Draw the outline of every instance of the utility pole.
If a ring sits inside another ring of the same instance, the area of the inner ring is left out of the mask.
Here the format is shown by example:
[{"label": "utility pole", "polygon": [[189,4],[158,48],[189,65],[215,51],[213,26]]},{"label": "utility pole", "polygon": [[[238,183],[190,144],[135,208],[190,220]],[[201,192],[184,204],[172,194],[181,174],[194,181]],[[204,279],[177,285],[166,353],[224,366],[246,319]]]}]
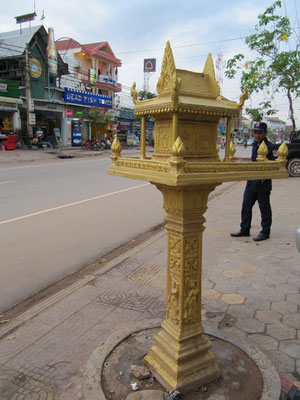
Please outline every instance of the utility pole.
[{"label": "utility pole", "polygon": [[29,45],[30,44],[26,43],[25,54],[25,61],[26,67],[25,65],[26,71],[25,77],[26,87],[26,102],[27,122],[27,137],[30,141],[33,137],[33,131],[31,123],[32,123],[32,115],[31,111],[33,111],[32,109],[31,86],[30,70],[29,61]]}]

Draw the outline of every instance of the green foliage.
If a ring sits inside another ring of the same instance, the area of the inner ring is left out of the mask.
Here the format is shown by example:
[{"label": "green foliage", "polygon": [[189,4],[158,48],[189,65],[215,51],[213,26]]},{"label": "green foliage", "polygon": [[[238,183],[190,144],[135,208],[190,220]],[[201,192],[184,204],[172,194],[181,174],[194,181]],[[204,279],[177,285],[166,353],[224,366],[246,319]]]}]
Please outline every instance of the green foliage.
[{"label": "green foliage", "polygon": [[252,119],[252,121],[259,122],[264,118],[264,114],[268,115],[268,116],[276,114],[278,110],[272,108],[272,102],[267,100],[260,103],[259,102],[259,107],[255,108],[246,108],[246,112]]},{"label": "green foliage", "polygon": [[144,91],[139,91],[138,94],[138,100],[144,100],[153,98],[157,97],[157,95],[151,92],[150,92],[143,90]]},{"label": "green foliage", "polygon": [[99,110],[90,108],[92,109],[84,109],[81,115],[81,116],[80,120],[83,121],[83,120],[87,120],[92,123],[99,126],[108,124],[107,123],[107,122],[111,121],[111,118],[100,112]]},{"label": "green foliage", "polygon": [[240,70],[241,72],[241,88],[247,86],[249,94],[264,91],[266,97],[271,99],[264,104],[260,104],[261,111],[265,111],[269,115],[274,114],[270,102],[276,92],[284,92],[287,97],[289,102],[290,116],[294,129],[296,129],[294,115],[293,101],[300,96],[300,55],[298,49],[300,44],[298,37],[293,50],[287,50],[286,44],[289,43],[290,49],[293,44],[291,39],[294,33],[292,29],[288,18],[276,14],[277,8],[281,8],[281,1],[277,0],[263,13],[258,16],[258,22],[255,28],[255,33],[246,37],[245,41],[249,48],[255,52],[256,56],[251,60],[245,61],[245,56],[242,54],[238,54],[228,61],[225,75],[231,79],[235,77]]}]

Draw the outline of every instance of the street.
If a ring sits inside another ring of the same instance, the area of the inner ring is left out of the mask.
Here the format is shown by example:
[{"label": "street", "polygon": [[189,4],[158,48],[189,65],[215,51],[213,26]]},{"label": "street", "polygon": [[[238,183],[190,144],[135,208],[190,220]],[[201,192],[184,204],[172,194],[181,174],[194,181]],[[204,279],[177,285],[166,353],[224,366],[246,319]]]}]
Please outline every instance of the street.
[{"label": "street", "polygon": [[0,222],[1,253],[0,290],[0,310],[7,309],[53,283],[63,278],[140,234],[161,223],[164,215],[161,194],[147,182],[134,181],[106,175],[106,170],[111,161],[106,159],[85,159],[56,162],[52,164],[36,164],[10,168],[1,168],[0,173],[0,193],[1,199]]}]

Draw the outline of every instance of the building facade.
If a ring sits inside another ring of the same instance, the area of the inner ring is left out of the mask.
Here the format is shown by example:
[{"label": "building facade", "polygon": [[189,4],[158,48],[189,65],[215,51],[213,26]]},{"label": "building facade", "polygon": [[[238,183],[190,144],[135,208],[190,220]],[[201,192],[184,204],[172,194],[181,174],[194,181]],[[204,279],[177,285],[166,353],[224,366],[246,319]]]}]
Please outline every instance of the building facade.
[{"label": "building facade", "polygon": [[285,130],[286,122],[285,122],[281,120],[277,117],[266,117],[265,120],[268,126],[268,130],[269,130],[278,135],[282,134]]},{"label": "building facade", "polygon": [[[18,98],[4,95],[8,83],[3,81],[0,85],[0,118],[10,122],[5,125],[13,132],[18,134],[20,139],[30,143],[37,134],[42,135],[44,141],[54,142],[59,140],[62,145],[79,145],[92,134],[90,121],[84,121],[82,117],[88,110],[95,110],[100,114],[107,114],[115,105],[115,94],[121,91],[121,86],[118,82],[118,69],[121,65],[121,61],[114,56],[108,42],[99,42],[85,45],[81,45],[72,39],[54,41],[54,34],[52,29],[53,59],[57,65],[56,73],[51,73],[50,54],[50,47],[51,27],[48,32],[42,25],[0,34],[0,79],[14,82],[18,84],[19,92]],[[26,87],[30,89],[30,101]],[[31,109],[28,115],[27,103]],[[28,129],[28,123],[32,129]]]}]

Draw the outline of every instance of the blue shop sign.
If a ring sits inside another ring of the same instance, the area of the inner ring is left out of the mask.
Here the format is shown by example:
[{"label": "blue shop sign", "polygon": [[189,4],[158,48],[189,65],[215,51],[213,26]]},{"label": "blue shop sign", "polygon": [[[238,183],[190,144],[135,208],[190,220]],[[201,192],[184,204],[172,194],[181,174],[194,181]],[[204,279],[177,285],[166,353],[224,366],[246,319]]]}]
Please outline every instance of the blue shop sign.
[{"label": "blue shop sign", "polygon": [[65,87],[64,94],[64,98],[65,102],[80,104],[89,105],[99,107],[112,108],[112,97],[103,95],[94,94],[82,91],[66,88]]}]

